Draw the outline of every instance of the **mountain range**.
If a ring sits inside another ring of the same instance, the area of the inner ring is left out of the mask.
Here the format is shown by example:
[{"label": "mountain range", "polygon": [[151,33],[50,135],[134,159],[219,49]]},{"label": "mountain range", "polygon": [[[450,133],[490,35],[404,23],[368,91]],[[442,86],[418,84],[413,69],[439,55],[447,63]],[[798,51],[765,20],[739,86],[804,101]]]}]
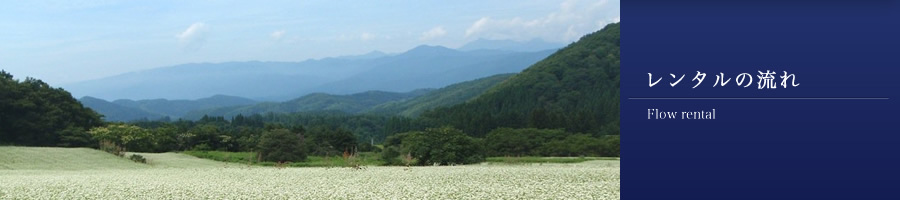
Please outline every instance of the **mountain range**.
[{"label": "mountain range", "polygon": [[299,98],[288,101],[278,103],[272,102],[266,102],[252,105],[224,107],[191,111],[184,116],[185,119],[199,119],[205,115],[212,116],[223,116],[230,118],[239,114],[245,115],[272,113],[289,113],[309,111],[339,111],[347,113],[358,113],[369,108],[383,103],[395,101],[404,101],[428,93],[432,89],[421,89],[403,93],[379,91],[369,91],[346,95],[339,95],[320,93],[309,94]]},{"label": "mountain range", "polygon": [[[553,44],[536,40],[525,42],[484,40],[480,39],[463,46],[459,50],[438,46],[420,46],[399,54],[391,54],[375,51],[362,55],[337,57],[299,62],[240,62],[187,64],[125,74],[67,86],[75,94],[89,93],[93,95],[82,97],[79,101],[105,115],[108,121],[128,121],[144,119],[176,118],[197,119],[205,115],[230,117],[239,114],[283,113],[313,111],[338,111],[348,113],[368,113],[414,117],[429,109],[458,104],[472,99],[497,84],[555,51]],[[169,100],[165,99],[187,99],[210,94],[214,96],[193,100]],[[101,98],[116,99],[112,97],[128,97],[108,102]],[[253,99],[226,95],[236,93]],[[142,100],[129,100],[143,97],[155,97]],[[542,48],[551,48],[539,51],[530,51]],[[85,88],[80,93],[78,88]]]},{"label": "mountain range", "polygon": [[194,100],[170,100],[162,99],[140,100],[137,101],[125,99],[116,100],[111,102],[102,99],[86,96],[79,99],[82,104],[94,110],[103,115],[105,120],[110,121],[154,120],[167,117],[173,119],[182,118],[188,111],[221,107],[256,104],[256,101],[239,97],[220,95]]},{"label": "mountain range", "polygon": [[[214,63],[191,63],[128,73],[99,79],[80,82],[61,86],[77,97],[88,96],[105,99],[195,99],[218,95],[238,96],[261,101],[285,101],[311,93],[350,94],[374,90],[390,92],[403,92],[423,88],[440,88],[451,84],[497,74],[518,72],[551,54],[559,47],[538,42],[533,44],[527,42],[476,40],[458,50],[444,47],[423,45],[398,54],[389,54],[377,51],[362,55],[337,57],[297,62],[265,62],[257,61]],[[518,45],[490,47],[489,43]]]},{"label": "mountain range", "polygon": [[347,113],[364,113],[386,115],[397,115],[413,117],[429,109],[463,103],[481,94],[491,87],[514,75],[512,74],[501,74],[463,82],[438,89],[419,89],[403,93],[376,91],[370,91],[346,95],[337,95],[321,93],[310,94],[293,100],[279,103],[268,102],[244,106],[235,106],[196,110],[187,113],[183,118],[194,120],[206,116],[222,116],[230,118],[239,114],[246,115],[272,113],[288,113],[312,111],[339,111]]}]

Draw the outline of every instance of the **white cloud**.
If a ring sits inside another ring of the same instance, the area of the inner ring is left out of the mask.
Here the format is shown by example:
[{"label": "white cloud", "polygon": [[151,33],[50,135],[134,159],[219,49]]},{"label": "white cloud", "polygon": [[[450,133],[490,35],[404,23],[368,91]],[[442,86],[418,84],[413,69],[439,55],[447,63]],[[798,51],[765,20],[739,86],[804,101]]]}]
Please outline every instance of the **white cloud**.
[{"label": "white cloud", "polygon": [[375,38],[375,35],[367,32],[365,32],[360,35],[360,40],[365,41],[371,40]]},{"label": "white cloud", "polygon": [[429,40],[444,36],[447,32],[446,31],[442,26],[438,26],[422,33],[422,35],[420,38],[420,40]]},{"label": "white cloud", "polygon": [[525,19],[517,17],[502,19],[497,19],[489,17],[483,17],[475,21],[466,31],[465,37],[470,38],[504,39],[521,40],[527,40],[535,38],[541,38],[548,41],[567,42],[575,40],[588,33],[598,30],[607,24],[619,21],[619,1],[599,0],[592,1],[574,0],[569,0],[561,3],[559,9],[544,16],[531,19]]},{"label": "white cloud", "polygon": [[195,23],[190,26],[185,30],[179,34],[178,34],[174,37],[178,38],[181,41],[187,41],[206,36],[205,35],[207,30],[207,26],[203,23],[197,22],[199,23]]},{"label": "white cloud", "polygon": [[279,40],[283,37],[286,32],[287,31],[281,30],[277,31],[275,31],[270,34],[271,38],[275,40]]},{"label": "white cloud", "polygon": [[466,37],[473,35],[478,32],[482,32],[486,25],[490,19],[489,17],[482,17],[482,18],[478,20],[471,26],[466,30]]},{"label": "white cloud", "polygon": [[196,49],[203,45],[208,35],[208,26],[201,22],[197,22],[188,27],[187,29],[180,33],[175,35],[184,48],[189,49]]}]

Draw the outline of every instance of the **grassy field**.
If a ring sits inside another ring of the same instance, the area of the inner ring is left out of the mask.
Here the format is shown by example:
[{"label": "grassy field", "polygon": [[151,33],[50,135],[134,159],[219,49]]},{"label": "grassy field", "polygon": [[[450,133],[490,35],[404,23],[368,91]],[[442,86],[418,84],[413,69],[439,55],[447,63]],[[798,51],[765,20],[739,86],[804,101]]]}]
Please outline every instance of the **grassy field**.
[{"label": "grassy field", "polygon": [[151,164],[140,164],[92,149],[65,148],[0,147],[0,199],[386,199],[619,199],[619,160],[588,160],[580,163],[554,164],[493,165],[489,164],[431,167],[390,167],[372,166],[361,169],[313,167],[301,168],[250,167],[245,164],[212,161],[178,153],[163,153],[159,154],[139,153],[147,158]]},{"label": "grassy field", "polygon": [[4,147],[0,146],[0,170],[8,169],[15,170],[80,170],[103,169],[143,169],[152,167],[147,165],[120,158],[108,153],[88,148],[60,148],[38,147]]}]

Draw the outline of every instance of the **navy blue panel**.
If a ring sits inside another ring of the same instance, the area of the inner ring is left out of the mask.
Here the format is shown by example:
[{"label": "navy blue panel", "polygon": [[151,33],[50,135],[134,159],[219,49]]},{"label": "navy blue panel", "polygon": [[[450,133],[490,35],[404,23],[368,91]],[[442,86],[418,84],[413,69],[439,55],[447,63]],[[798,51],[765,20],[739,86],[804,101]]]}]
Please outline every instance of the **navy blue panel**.
[{"label": "navy blue panel", "polygon": [[[621,129],[622,139],[622,191],[624,199],[867,199],[900,199],[900,105],[900,4],[896,1],[641,1],[622,1]],[[716,120],[648,120],[648,108],[663,111],[695,111],[716,109]],[[776,70],[776,81],[785,71],[795,75],[797,87],[770,89],[757,89],[759,71]],[[753,74],[753,84],[747,88],[736,86],[734,78],[741,73]],[[712,87],[719,72],[733,79],[724,87]],[[692,80],[698,71],[706,73],[706,79],[696,89]],[[663,80],[649,88],[648,72]],[[685,77],[677,86],[671,87],[671,74]],[[734,99],[656,99],[652,98],[738,98]]]}]

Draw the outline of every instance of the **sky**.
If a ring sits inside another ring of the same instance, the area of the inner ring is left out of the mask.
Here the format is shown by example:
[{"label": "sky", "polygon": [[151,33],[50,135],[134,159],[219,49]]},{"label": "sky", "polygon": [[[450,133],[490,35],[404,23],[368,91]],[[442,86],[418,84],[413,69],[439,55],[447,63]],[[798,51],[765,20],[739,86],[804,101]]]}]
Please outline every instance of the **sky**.
[{"label": "sky", "polygon": [[517,0],[503,1],[491,0],[457,1],[428,0],[340,1],[327,0],[299,1],[181,1],[167,0],[145,1],[68,0],[52,1],[0,1],[0,68],[12,74],[18,79],[34,77],[53,85],[67,84],[130,72],[187,63],[246,61],[299,61],[329,57],[364,54],[375,50],[390,53],[400,53],[420,45],[437,45],[456,48],[476,39],[515,40],[521,41],[539,38],[549,42],[569,43],[606,25],[620,20],[619,0]]}]

